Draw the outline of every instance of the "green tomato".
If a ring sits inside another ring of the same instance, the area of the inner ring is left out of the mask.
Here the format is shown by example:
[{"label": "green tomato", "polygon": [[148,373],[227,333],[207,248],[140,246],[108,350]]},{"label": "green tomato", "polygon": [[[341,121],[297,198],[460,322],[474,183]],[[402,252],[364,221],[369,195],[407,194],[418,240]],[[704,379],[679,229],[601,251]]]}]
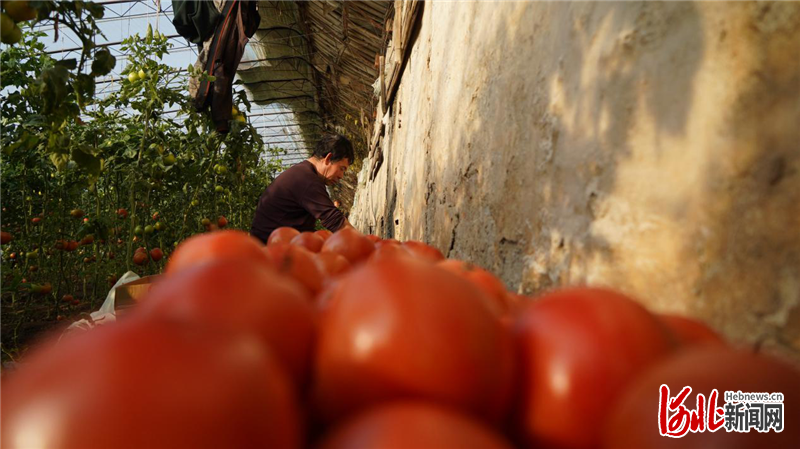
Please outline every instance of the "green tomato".
[{"label": "green tomato", "polygon": [[142,69],[140,69],[138,73],[138,78],[140,79],[144,79],[146,76],[146,72]]},{"label": "green tomato", "polygon": [[199,206],[200,202],[196,199],[195,199],[191,201],[191,205],[192,207],[196,207]]},{"label": "green tomato", "polygon": [[[20,28],[14,23],[13,19],[4,13],[2,15],[2,22],[0,25],[0,39],[3,43],[7,44],[12,45],[20,41],[22,37],[22,33]],[[4,7],[6,2],[4,2]]]},{"label": "green tomato", "polygon": [[165,225],[161,222],[160,221],[156,223],[154,227],[156,231],[162,231],[165,229]]},{"label": "green tomato", "polygon": [[219,164],[215,166],[215,172],[219,175],[224,175],[226,172],[227,174],[227,168],[223,165]]},{"label": "green tomato", "polygon": [[175,164],[176,160],[175,156],[171,153],[163,157],[163,161],[164,165],[170,166],[174,164]]},{"label": "green tomato", "polygon": [[217,185],[215,188],[215,192],[219,193],[223,193],[224,192],[224,188],[221,186]]},{"label": "green tomato", "polygon": [[137,76],[136,72],[132,71],[131,71],[128,76],[128,78],[129,82],[133,83],[134,82],[137,80]]},{"label": "green tomato", "polygon": [[134,234],[137,235],[142,235],[142,234],[144,231],[143,227],[141,225],[137,225],[134,230]]},{"label": "green tomato", "polygon": [[152,225],[148,225],[144,227],[144,233],[150,235],[148,234],[152,234],[155,230],[153,226]]}]

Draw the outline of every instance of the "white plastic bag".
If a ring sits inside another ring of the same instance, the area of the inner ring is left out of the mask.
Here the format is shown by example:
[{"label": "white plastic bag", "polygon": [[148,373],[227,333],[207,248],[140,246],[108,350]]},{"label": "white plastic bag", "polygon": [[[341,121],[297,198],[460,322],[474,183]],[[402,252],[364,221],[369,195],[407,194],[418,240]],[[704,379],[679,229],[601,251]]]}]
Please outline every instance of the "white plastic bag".
[{"label": "white plastic bag", "polygon": [[89,319],[82,319],[74,322],[63,332],[66,334],[78,330],[86,330],[91,329],[96,326],[111,323],[116,321],[115,299],[116,299],[116,289],[120,286],[136,280],[141,277],[132,271],[128,271],[122,276],[121,276],[110,290],[104,302],[98,311],[92,312]]}]

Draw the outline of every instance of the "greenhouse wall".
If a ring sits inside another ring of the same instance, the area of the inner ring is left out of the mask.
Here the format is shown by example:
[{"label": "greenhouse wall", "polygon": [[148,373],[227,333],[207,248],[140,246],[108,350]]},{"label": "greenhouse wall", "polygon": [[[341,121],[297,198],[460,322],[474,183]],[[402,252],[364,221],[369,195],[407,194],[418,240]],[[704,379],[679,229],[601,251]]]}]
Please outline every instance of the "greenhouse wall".
[{"label": "greenhouse wall", "polygon": [[738,342],[757,342],[800,358],[800,4],[646,2],[640,3],[480,2],[430,2],[425,4],[397,94],[385,119],[387,126],[381,145],[384,161],[374,180],[368,181],[369,162],[363,165],[351,221],[363,231],[400,239],[419,239],[435,245],[449,257],[470,260],[501,275],[508,287],[530,295],[555,286],[578,284],[607,285],[629,293],[654,310],[696,316]]}]

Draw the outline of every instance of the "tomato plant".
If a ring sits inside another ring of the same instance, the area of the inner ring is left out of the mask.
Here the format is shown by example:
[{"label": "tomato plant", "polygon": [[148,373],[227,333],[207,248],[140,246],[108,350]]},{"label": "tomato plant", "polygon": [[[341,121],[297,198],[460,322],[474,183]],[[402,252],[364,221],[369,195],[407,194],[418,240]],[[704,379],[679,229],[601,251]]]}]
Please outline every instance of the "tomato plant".
[{"label": "tomato plant", "polygon": [[[2,114],[2,176],[3,205],[2,224],[4,254],[21,254],[27,257],[3,257],[3,360],[16,357],[35,334],[56,323],[56,317],[96,310],[108,291],[107,278],[116,278],[128,270],[143,276],[162,272],[177,243],[204,231],[200,218],[213,215],[221,228],[249,229],[257,198],[281,166],[265,160],[262,140],[251,124],[235,122],[227,135],[216,134],[209,118],[195,112],[185,87],[187,73],[162,63],[172,44],[160,32],[125,39],[119,48],[128,55],[120,90],[98,96],[94,78],[108,74],[117,62],[108,50],[93,44],[99,31],[94,21],[103,16],[103,6],[81,2],[31,2],[40,20],[55,20],[75,31],[84,47],[79,58],[60,61],[49,57],[41,40],[43,33],[32,32],[22,25],[22,39],[2,52],[0,107]],[[66,293],[82,299],[81,308],[68,308],[59,300]],[[31,284],[52,284],[52,294],[31,296]],[[251,108],[243,92],[234,99],[241,110]],[[136,82],[129,82],[127,76],[136,74]],[[145,253],[133,252],[140,245]]]}]

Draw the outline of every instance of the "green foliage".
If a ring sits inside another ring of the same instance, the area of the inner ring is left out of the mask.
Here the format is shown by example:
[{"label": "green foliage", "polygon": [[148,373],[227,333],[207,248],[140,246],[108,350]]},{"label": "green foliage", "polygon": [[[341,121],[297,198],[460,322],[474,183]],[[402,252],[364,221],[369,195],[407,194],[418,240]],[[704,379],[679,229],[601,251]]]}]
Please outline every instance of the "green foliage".
[{"label": "green foliage", "polygon": [[[126,39],[121,47],[129,56],[119,92],[97,99],[94,78],[109,73],[115,62],[110,54],[89,44],[86,57],[75,60],[55,61],[45,53],[40,33],[27,32],[20,43],[5,49],[0,57],[2,148],[2,229],[12,233],[14,240],[3,246],[2,277],[3,317],[16,317],[2,332],[5,353],[18,347],[16,324],[28,321],[36,309],[52,323],[59,314],[76,314],[78,310],[58,300],[67,293],[83,299],[85,310],[97,310],[113,280],[129,269],[143,275],[160,273],[177,243],[194,234],[206,231],[200,220],[225,215],[231,227],[248,230],[259,195],[281,167],[267,162],[261,138],[251,124],[232,121],[229,135],[217,135],[209,118],[193,111],[192,103],[185,91],[185,73],[161,63],[171,46],[160,32]],[[76,29],[90,30],[93,18],[102,17],[102,8],[83,2],[38,2],[35,7],[49,10],[49,14],[69,14]],[[139,246],[162,249],[166,258],[140,267],[132,264],[133,251]],[[29,286],[49,283],[54,287],[49,295],[33,295]],[[64,250],[64,241],[90,240],[75,251]],[[249,111],[250,105],[242,95],[233,101],[241,111]],[[134,235],[135,228],[153,226],[152,234]],[[69,214],[72,209],[83,209],[87,215],[77,220]],[[38,259],[19,257],[37,250]],[[7,329],[14,330],[13,342],[8,342]],[[91,60],[91,75],[82,65]],[[128,74],[137,73],[132,82]]]}]

